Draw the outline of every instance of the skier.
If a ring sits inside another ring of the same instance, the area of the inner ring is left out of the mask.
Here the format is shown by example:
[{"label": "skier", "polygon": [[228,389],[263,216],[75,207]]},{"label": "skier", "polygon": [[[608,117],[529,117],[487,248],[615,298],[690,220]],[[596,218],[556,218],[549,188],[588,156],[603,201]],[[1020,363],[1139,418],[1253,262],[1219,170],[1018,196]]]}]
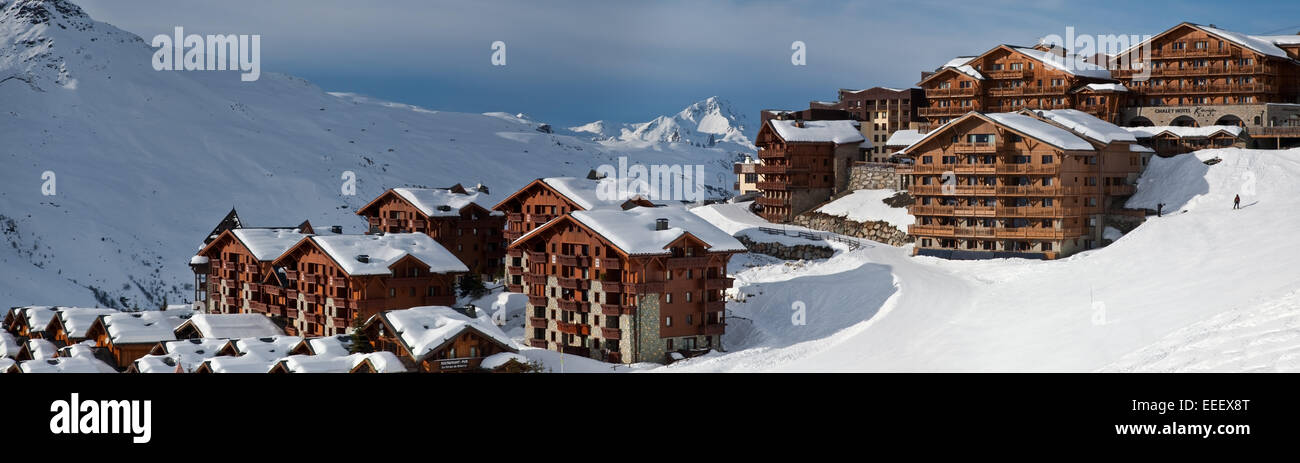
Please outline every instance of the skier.
[{"label": "skier", "polygon": [[1164,204],[1162,203],[1158,203],[1157,208],[1157,215],[1158,217],[1162,217],[1162,211]]},{"label": "skier", "polygon": [[1239,195],[1236,195],[1234,199],[1234,205],[1233,209],[1240,209],[1240,201],[1241,199]]}]

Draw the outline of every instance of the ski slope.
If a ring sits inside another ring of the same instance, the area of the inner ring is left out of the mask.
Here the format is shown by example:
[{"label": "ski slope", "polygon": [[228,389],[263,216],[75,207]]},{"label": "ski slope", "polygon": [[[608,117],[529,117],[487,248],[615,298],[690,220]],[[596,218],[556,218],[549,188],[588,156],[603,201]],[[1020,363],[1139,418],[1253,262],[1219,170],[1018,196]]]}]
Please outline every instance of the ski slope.
[{"label": "ski slope", "polygon": [[[1153,218],[1107,247],[1056,261],[1007,260],[955,261],[910,256],[910,247],[896,248],[880,244],[819,261],[746,267],[742,258],[731,269],[747,301],[728,304],[732,315],[724,341],[726,351],[660,368],[665,371],[1293,371],[1300,367],[1300,312],[1296,292],[1300,287],[1300,269],[1294,264],[1300,245],[1284,236],[1300,227],[1300,210],[1292,201],[1300,195],[1300,150],[1268,151],[1221,149],[1153,160],[1129,205],[1142,208],[1165,202],[1166,216]],[[763,223],[740,205],[717,205],[696,211],[733,232]],[[791,323],[792,303],[806,306],[806,325]],[[1232,197],[1241,194],[1243,210],[1231,210]],[[1201,161],[1216,157],[1223,161],[1210,167]]]}]

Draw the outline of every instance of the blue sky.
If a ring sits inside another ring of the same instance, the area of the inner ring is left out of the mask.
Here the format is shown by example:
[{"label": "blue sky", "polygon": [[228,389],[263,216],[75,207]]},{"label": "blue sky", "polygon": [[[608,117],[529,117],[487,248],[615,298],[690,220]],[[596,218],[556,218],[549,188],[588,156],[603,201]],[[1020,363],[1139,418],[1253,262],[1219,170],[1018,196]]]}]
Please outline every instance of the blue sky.
[{"label": "blue sky", "polygon": [[[631,2],[524,1],[334,0],[297,1],[225,0],[221,1],[75,0],[94,17],[148,38],[182,25],[188,33],[262,34],[262,70],[302,76],[329,91],[348,91],[443,110],[470,112],[520,112],[563,127],[600,119],[632,123],[675,112],[694,101],[715,95],[726,99],[752,120],[762,108],[803,109],[810,100],[834,100],[836,89],[915,85],[922,70],[930,70],[955,56],[980,53],[999,43],[1031,45],[1044,34],[1064,35],[1067,25],[1089,34],[1156,34],[1184,20],[1250,33],[1294,34],[1300,29],[1300,2],[1262,1],[1130,1],[996,0],[979,2],[913,1],[653,1]],[[791,43],[798,40],[807,44],[807,66],[790,65]],[[505,41],[507,66],[491,66],[492,42]]]}]

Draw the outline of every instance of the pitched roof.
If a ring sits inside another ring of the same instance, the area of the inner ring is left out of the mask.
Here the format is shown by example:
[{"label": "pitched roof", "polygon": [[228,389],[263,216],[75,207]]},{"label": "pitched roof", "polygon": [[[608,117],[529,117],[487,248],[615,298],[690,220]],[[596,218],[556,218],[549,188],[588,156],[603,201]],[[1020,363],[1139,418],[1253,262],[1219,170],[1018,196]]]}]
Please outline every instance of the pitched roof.
[{"label": "pitched roof", "polygon": [[920,132],[919,130],[907,129],[896,130],[893,134],[892,133],[886,142],[885,146],[900,146],[904,147],[909,146],[918,141],[924,138],[925,134]]},{"label": "pitched roof", "polygon": [[1046,65],[1071,75],[1102,79],[1112,79],[1110,71],[1105,67],[1085,61],[1076,55],[1068,54],[1061,56],[1049,52],[1031,48],[1009,47]]},{"label": "pitched roof", "polygon": [[1221,132],[1235,137],[1239,136],[1243,132],[1243,128],[1238,126],[1220,125],[1214,126],[1193,127],[1177,126],[1126,127],[1124,129],[1139,138],[1147,138],[1166,133],[1181,138],[1204,138],[1212,136]]},{"label": "pitched roof", "polygon": [[83,338],[87,336],[87,332],[100,315],[114,314],[120,312],[116,309],[106,308],[89,308],[65,307],[56,309],[56,316],[61,322],[68,337],[75,338]]},{"label": "pitched roof", "polygon": [[[783,120],[773,119],[768,122],[779,137],[786,142],[828,142],[838,144],[860,143],[866,141],[854,121],[846,120],[807,121]],[[795,126],[797,122],[802,122],[802,127]]]},{"label": "pitched roof", "polygon": [[61,357],[46,359],[25,361],[18,364],[19,370],[24,373],[117,373],[116,369],[93,357],[77,356],[79,357]]},{"label": "pitched roof", "polygon": [[268,317],[260,314],[252,313],[244,313],[242,314],[195,314],[175,330],[179,331],[186,326],[192,326],[203,338],[221,338],[226,339],[259,337],[283,335],[283,331]]},{"label": "pitched roof", "polygon": [[301,233],[299,229],[271,228],[239,228],[230,231],[253,255],[258,261],[272,261],[281,255],[304,237],[309,235]]},{"label": "pitched roof", "polygon": [[1093,145],[1071,132],[1033,117],[1017,113],[990,113],[982,115],[989,119],[1027,136],[1064,150],[1094,150]]},{"label": "pitched roof", "polygon": [[[577,211],[570,213],[571,217],[605,239],[628,255],[660,255],[669,253],[666,247],[687,233],[708,245],[710,251],[727,252],[732,251],[741,252],[747,249],[733,236],[679,205],[655,208],[636,208],[625,211],[600,210],[596,211]],[[657,219],[668,219],[667,230],[657,230]]]},{"label": "pitched roof", "polygon": [[201,338],[162,342],[166,354],[148,354],[133,362],[136,371],[142,373],[173,373],[178,365],[185,372],[192,372],[206,360],[218,356],[221,349],[228,341],[227,339]]},{"label": "pitched roof", "polygon": [[[454,217],[460,214],[461,209],[472,204],[490,211],[492,206],[488,193],[474,188],[424,188],[402,187],[389,190],[375,200],[359,209],[358,213],[367,210],[376,201],[390,192],[413,206],[423,214],[429,217]],[[494,211],[492,215],[502,215]]]},{"label": "pitched roof", "polygon": [[498,327],[485,318],[472,318],[452,308],[443,306],[424,306],[407,309],[386,311],[380,314],[384,321],[396,331],[397,338],[406,346],[414,360],[419,360],[467,330],[474,330],[502,345],[509,350],[517,350],[513,341]]},{"label": "pitched roof", "polygon": [[194,311],[184,310],[126,312],[101,316],[98,320],[105,328],[109,337],[114,344],[148,343],[175,340],[174,330],[186,320],[193,315]]},{"label": "pitched roof", "polygon": [[368,362],[380,373],[392,373],[405,372],[406,368],[394,353],[384,351],[370,353],[359,353],[342,356],[322,355],[294,355],[283,358],[278,362],[286,371],[292,373],[347,373],[363,362]]},{"label": "pitched roof", "polygon": [[1128,131],[1123,128],[1100,119],[1082,111],[1071,109],[1061,109],[1057,110],[1049,110],[1027,111],[1065,127],[1071,131],[1104,144],[1108,144],[1116,141],[1127,142],[1136,142],[1136,138]]},{"label": "pitched roof", "polygon": [[[425,264],[430,272],[441,273],[468,272],[468,268],[454,255],[426,234],[422,233],[387,233],[371,235],[345,235],[313,236],[308,238],[317,246],[343,268],[348,275],[392,275],[389,267],[403,258],[410,256]],[[357,256],[368,256],[368,262],[361,262]]]}]

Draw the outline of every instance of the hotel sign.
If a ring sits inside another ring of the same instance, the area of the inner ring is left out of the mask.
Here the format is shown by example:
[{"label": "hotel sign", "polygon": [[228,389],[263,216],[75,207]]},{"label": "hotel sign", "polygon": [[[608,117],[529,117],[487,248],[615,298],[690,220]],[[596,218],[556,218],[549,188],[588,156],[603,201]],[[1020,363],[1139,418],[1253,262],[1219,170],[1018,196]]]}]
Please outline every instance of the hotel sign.
[{"label": "hotel sign", "polygon": [[1161,107],[1153,108],[1151,111],[1156,114],[1173,114],[1184,115],[1189,114],[1198,117],[1214,117],[1217,113],[1218,109],[1209,107],[1195,106],[1197,107]]},{"label": "hotel sign", "polygon": [[438,360],[438,370],[453,370],[466,369],[470,367],[470,358],[456,358],[454,359],[450,359]]}]

